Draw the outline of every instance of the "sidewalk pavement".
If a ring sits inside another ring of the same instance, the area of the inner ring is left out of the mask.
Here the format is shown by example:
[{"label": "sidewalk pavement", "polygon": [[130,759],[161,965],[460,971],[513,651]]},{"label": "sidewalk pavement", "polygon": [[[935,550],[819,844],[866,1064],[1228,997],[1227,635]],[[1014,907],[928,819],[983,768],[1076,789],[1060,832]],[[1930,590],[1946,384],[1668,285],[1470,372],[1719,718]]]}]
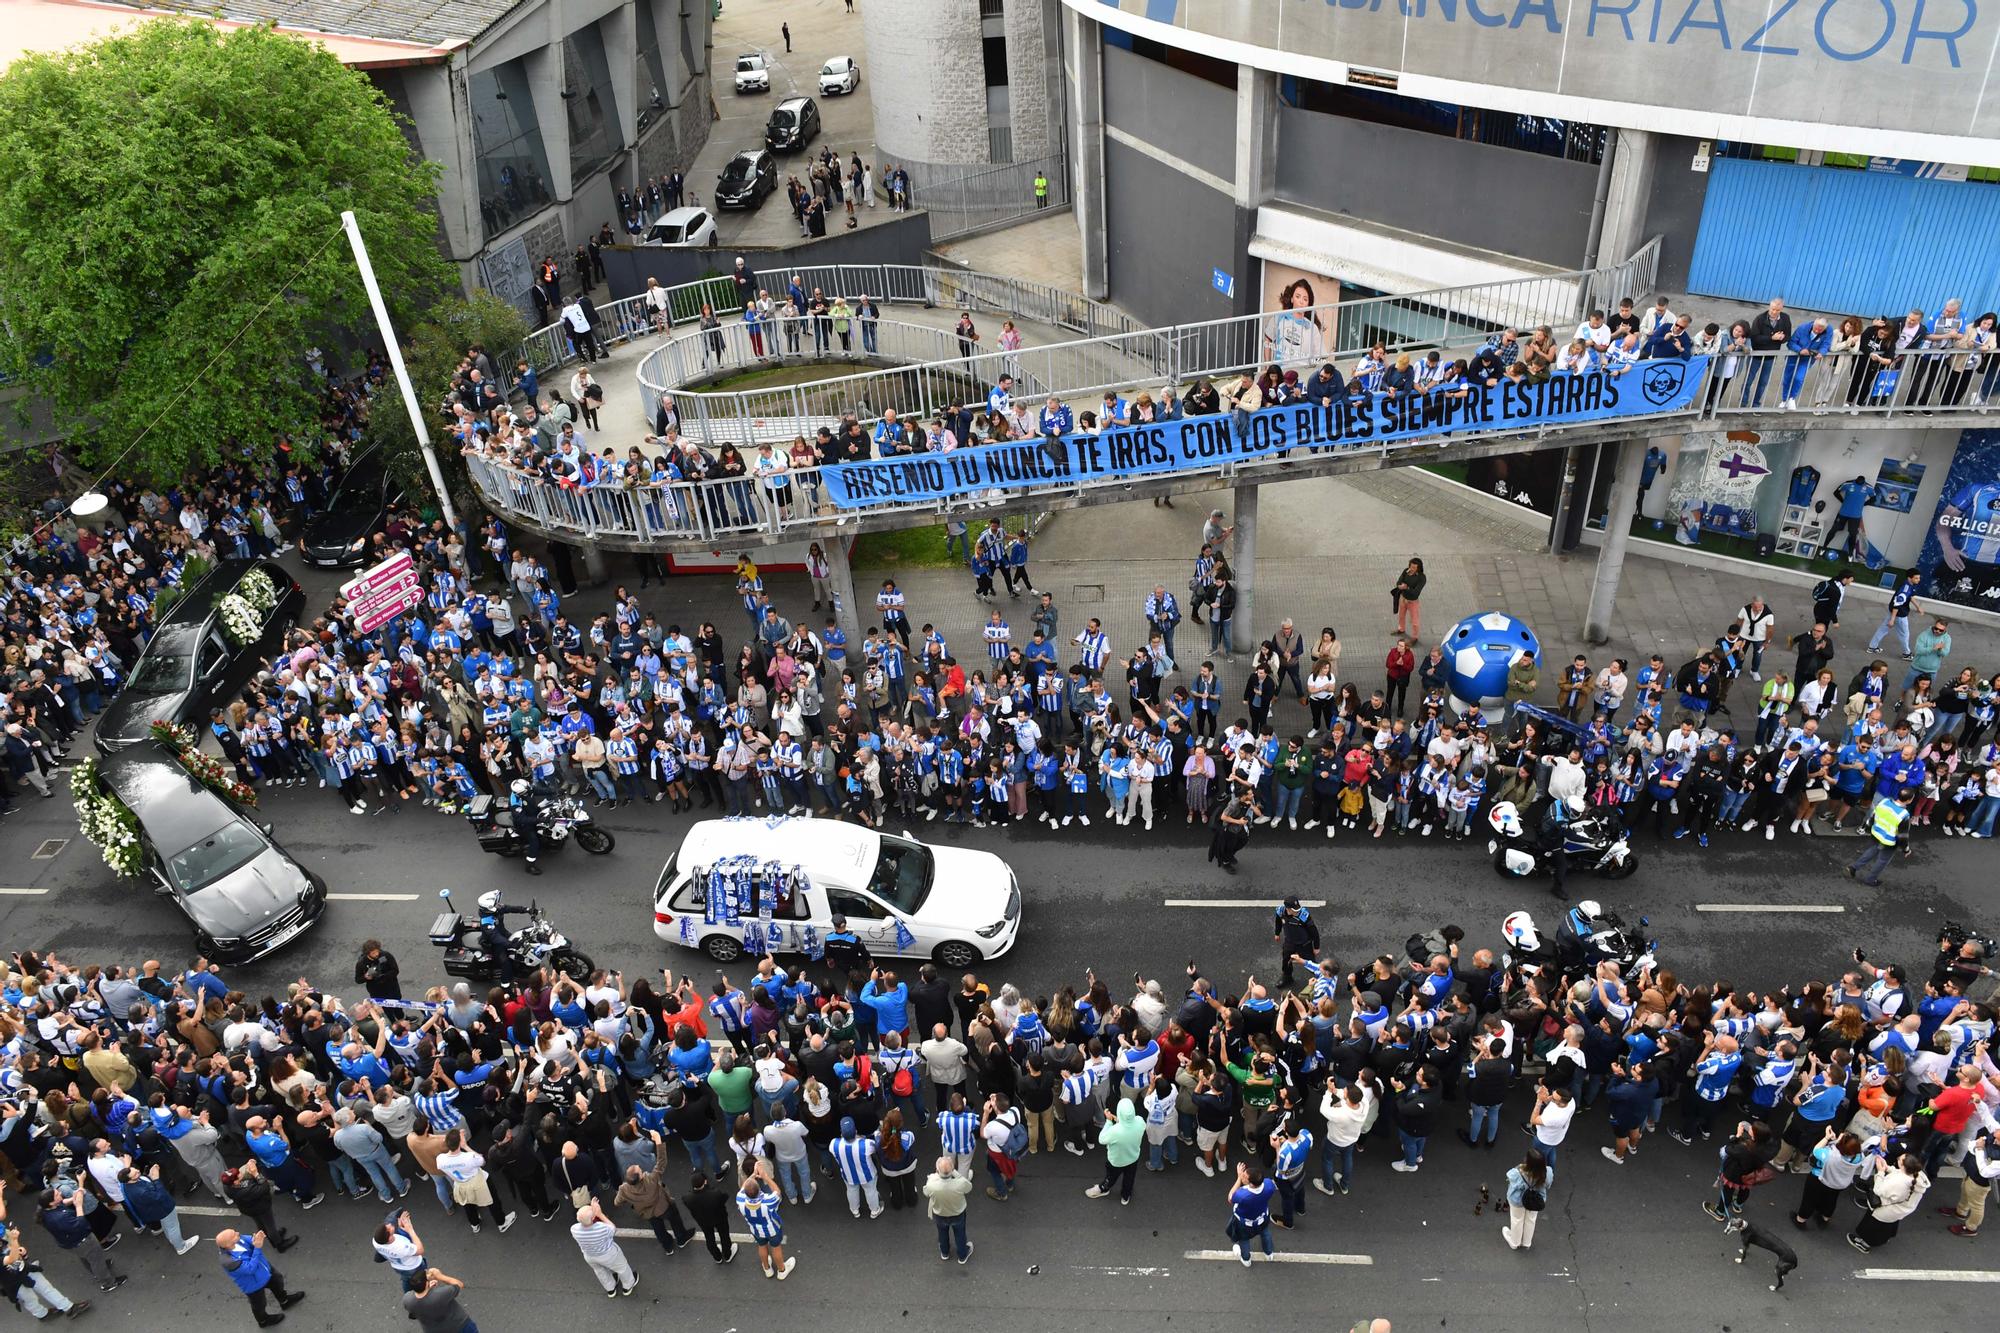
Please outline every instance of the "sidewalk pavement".
[{"label": "sidewalk pavement", "polygon": [[[1731,573],[1700,571],[1635,554],[1628,559],[1609,644],[1592,648],[1580,639],[1595,566],[1594,550],[1556,559],[1541,550],[1544,518],[1470,514],[1448,487],[1399,471],[1266,485],[1261,499],[1259,549],[1252,586],[1254,625],[1240,627],[1234,663],[1215,661],[1225,680],[1226,718],[1238,715],[1250,647],[1244,628],[1266,639],[1288,615],[1310,644],[1329,625],[1344,644],[1340,675],[1366,693],[1383,685],[1383,663],[1395,635],[1387,591],[1411,555],[1422,557],[1428,574],[1419,657],[1464,615],[1502,609],[1527,621],[1543,642],[1542,704],[1554,702],[1557,671],[1580,651],[1595,669],[1619,655],[1633,671],[1657,650],[1674,669],[1714,641],[1753,593],[1762,593],[1778,616],[1765,673],[1791,666],[1781,638],[1808,626],[1810,603],[1802,591]],[[1056,515],[1035,541],[1029,568],[1036,589],[1053,593],[1065,641],[1095,615],[1103,621],[1120,660],[1145,640],[1141,604],[1157,583],[1186,605],[1186,583],[1207,511],[1215,506],[1234,516],[1233,496],[1219,489],[1208,497],[1184,497],[1174,511],[1141,503]],[[980,603],[965,569],[856,569],[861,624],[874,624],[873,599],[882,578],[894,576],[906,596],[912,625],[935,622],[968,672],[988,667],[980,630],[996,604],[1022,644],[1030,638],[1033,597]],[[664,623],[712,621],[733,642],[749,634],[729,575],[687,575],[669,585],[679,604],[640,598]],[[1836,633],[1835,671],[1843,682],[1871,658],[1864,645],[1880,620],[1879,608],[1861,604]],[[1949,669],[2000,670],[2000,632],[1955,623]],[[766,579],[774,603],[788,620],[822,629],[826,611],[810,612],[810,589],[804,575],[776,573]],[[1175,683],[1184,683],[1208,656],[1209,629],[1184,622],[1177,634]],[[1753,729],[1755,684],[1746,678],[1733,687],[1731,720],[1741,736]],[[1288,700],[1275,715],[1281,730],[1306,728],[1305,708]],[[636,586],[626,556],[613,556],[613,582]],[[1123,701],[1122,666],[1106,664],[1113,695]],[[1892,639],[1883,651],[1899,684],[1903,668]],[[586,590],[583,601],[593,614],[602,598]],[[1060,661],[1076,660],[1065,644]]]}]

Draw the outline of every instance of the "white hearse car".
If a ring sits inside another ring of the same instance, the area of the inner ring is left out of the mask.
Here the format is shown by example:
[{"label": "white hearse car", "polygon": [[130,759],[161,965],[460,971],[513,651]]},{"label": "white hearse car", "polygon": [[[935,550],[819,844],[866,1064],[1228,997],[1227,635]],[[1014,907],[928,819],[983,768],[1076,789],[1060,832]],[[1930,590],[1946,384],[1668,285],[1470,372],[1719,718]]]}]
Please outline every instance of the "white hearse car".
[{"label": "white hearse car", "polygon": [[[804,873],[772,913],[772,927],[783,936],[778,952],[799,952],[808,926],[823,940],[837,913],[873,955],[929,958],[949,969],[960,970],[1006,954],[1016,942],[1021,916],[1021,895],[1016,877],[1003,859],[986,852],[928,845],[911,838],[826,819],[704,819],[693,825],[658,877],[653,896],[655,936],[668,943],[698,948],[719,962],[732,962],[744,953],[744,925],[710,918],[708,873],[717,863],[739,856]],[[908,943],[899,945],[897,921],[907,930]]]}]

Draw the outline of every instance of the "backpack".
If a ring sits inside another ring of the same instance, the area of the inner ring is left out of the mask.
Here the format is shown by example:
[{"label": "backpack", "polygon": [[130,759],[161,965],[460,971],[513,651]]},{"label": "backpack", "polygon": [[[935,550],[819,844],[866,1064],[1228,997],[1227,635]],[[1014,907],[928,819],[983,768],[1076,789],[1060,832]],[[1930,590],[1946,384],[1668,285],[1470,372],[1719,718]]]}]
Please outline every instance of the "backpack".
[{"label": "backpack", "polygon": [[1004,1155],[1012,1159],[1018,1159],[1026,1155],[1029,1141],[1029,1137],[1024,1118],[1017,1117],[1009,1128],[1003,1148]]},{"label": "backpack", "polygon": [[1821,580],[1813,586],[1811,597],[1814,602],[1818,603],[1832,600],[1836,593],[1837,585],[1833,579],[1828,578]]},{"label": "backpack", "polygon": [[914,1077],[908,1066],[896,1069],[890,1082],[889,1090],[893,1095],[901,1097],[913,1096],[915,1089]]},{"label": "backpack", "polygon": [[1543,1211],[1546,1207],[1547,1197],[1545,1189],[1537,1189],[1530,1186],[1523,1189],[1520,1207],[1531,1213]]}]

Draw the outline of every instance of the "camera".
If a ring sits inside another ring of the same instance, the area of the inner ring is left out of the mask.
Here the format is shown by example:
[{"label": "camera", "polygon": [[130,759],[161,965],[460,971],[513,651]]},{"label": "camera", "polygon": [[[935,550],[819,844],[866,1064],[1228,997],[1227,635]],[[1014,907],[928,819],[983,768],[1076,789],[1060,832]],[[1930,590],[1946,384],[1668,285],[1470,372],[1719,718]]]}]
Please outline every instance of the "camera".
[{"label": "camera", "polygon": [[2000,954],[2000,947],[1991,936],[1976,933],[1955,920],[1946,920],[1940,932],[1940,938],[1948,942],[1950,948],[1955,951],[1961,949],[1968,942],[1975,942],[1980,946],[1982,958],[1992,958]]}]

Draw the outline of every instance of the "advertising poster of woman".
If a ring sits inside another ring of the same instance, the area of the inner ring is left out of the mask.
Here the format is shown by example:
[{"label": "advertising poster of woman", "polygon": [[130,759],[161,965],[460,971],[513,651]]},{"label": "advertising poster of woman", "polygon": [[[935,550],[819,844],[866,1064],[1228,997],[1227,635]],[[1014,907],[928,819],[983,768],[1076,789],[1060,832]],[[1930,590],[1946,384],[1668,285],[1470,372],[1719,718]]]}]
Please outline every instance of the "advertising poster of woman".
[{"label": "advertising poster of woman", "polygon": [[1264,323],[1261,341],[1264,361],[1286,370],[1297,370],[1303,378],[1334,356],[1335,310],[1339,289],[1337,279],[1266,261],[1263,266],[1264,308],[1273,312]]}]

